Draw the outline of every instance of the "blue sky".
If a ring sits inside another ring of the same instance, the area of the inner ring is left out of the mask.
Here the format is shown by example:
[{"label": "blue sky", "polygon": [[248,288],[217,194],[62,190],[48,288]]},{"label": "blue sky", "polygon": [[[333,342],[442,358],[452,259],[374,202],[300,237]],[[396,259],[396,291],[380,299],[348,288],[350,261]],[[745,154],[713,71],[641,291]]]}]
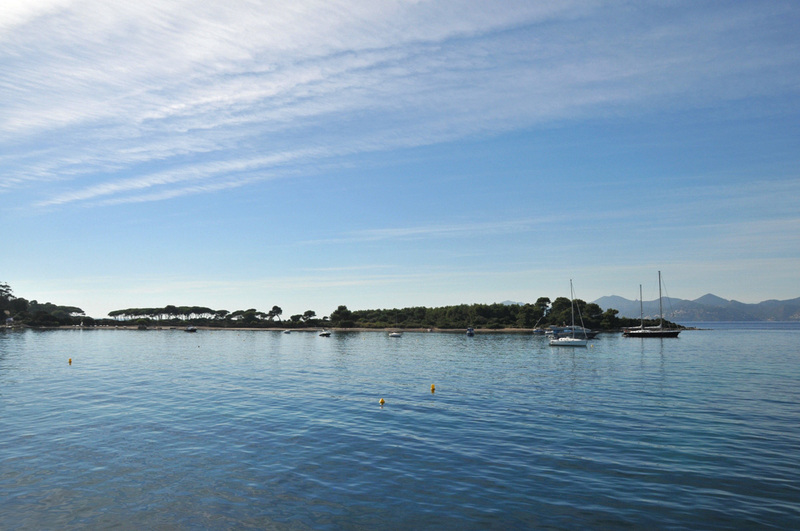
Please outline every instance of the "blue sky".
[{"label": "blue sky", "polygon": [[578,297],[589,301],[611,293],[634,299],[643,283],[645,300],[657,296],[657,270],[663,271],[669,296],[691,299],[710,293],[744,302],[800,297],[800,5],[795,2],[409,1],[223,1],[10,0],[0,12],[0,278],[25,298],[79,306],[95,318],[120,308],[187,304],[230,310],[281,306],[285,316],[311,309],[326,316],[340,304],[357,309],[522,301],[568,295],[571,277]]}]

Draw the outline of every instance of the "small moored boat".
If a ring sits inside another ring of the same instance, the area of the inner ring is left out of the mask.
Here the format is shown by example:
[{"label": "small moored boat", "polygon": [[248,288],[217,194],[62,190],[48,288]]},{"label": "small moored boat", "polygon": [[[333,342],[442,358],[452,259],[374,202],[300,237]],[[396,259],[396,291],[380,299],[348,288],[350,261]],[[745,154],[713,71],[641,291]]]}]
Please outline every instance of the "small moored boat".
[{"label": "small moored boat", "polygon": [[[570,280],[571,322],[571,326],[569,327],[570,335],[559,337],[555,334],[549,342],[549,346],[580,347],[587,347],[587,340],[585,336],[582,338],[575,337],[576,328],[574,320],[574,296],[572,284],[572,280]],[[579,316],[582,323],[582,319],[579,312]],[[580,328],[584,328],[582,325]]]}]

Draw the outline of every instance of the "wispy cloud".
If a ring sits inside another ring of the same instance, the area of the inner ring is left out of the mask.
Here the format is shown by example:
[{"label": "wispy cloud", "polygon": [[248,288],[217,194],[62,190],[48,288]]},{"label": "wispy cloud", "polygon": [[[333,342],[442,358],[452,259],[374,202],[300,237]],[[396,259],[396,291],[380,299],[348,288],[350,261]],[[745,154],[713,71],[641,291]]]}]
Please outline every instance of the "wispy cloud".
[{"label": "wispy cloud", "polygon": [[624,112],[647,112],[652,105],[689,107],[795,89],[800,79],[799,51],[778,41],[748,39],[749,30],[760,17],[778,17],[792,6],[775,5],[769,13],[746,4],[708,9],[679,3],[661,9],[663,17],[653,18],[650,10],[616,9],[601,2],[578,1],[539,5],[528,2],[495,3],[475,1],[356,1],[250,2],[231,6],[230,2],[54,0],[47,2],[12,2],[0,15],[0,141],[11,149],[0,159],[6,170],[0,178],[0,190],[11,190],[43,182],[58,183],[36,203],[41,206],[149,201],[252,184],[292,165],[305,166],[337,156],[427,144],[527,127],[547,121]]},{"label": "wispy cloud", "polygon": [[[306,151],[296,153],[283,153],[245,160],[215,161],[208,163],[183,166],[173,170],[158,172],[142,176],[94,185],[81,190],[66,193],[41,202],[38,206],[47,206],[87,200],[108,196],[117,196],[124,193],[183,183],[190,181],[192,185],[182,190],[189,191],[197,187],[195,183],[209,180],[213,178],[226,177],[225,183],[206,184],[208,191],[234,186],[240,181],[251,182],[254,178],[244,179],[231,178],[244,173],[249,173],[266,168],[274,168],[309,154]],[[129,199],[137,200],[137,197],[116,199],[123,202]],[[180,190],[174,190],[175,196],[180,195]]]},{"label": "wispy cloud", "polygon": [[355,243],[401,240],[409,240],[467,238],[474,238],[490,235],[513,234],[523,232],[527,232],[555,224],[559,221],[554,216],[546,219],[524,219],[477,223],[473,222],[458,224],[438,224],[419,226],[397,227],[369,229],[354,231],[342,237],[317,240],[309,240],[301,243],[305,245]]}]

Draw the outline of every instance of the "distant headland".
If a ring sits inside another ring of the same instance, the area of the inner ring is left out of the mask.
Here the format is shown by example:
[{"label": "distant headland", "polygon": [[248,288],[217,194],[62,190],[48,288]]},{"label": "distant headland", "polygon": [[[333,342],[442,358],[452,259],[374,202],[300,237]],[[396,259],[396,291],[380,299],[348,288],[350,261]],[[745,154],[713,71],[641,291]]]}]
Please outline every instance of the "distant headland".
[{"label": "distant headland", "polygon": [[[662,301],[665,314],[672,320],[680,322],[761,321],[800,321],[800,298],[785,300],[769,300],[754,304],[748,304],[722,298],[712,294],[707,294],[697,299],[691,300],[664,297]],[[621,317],[637,318],[641,313],[639,300],[630,300],[617,296],[606,296],[593,301],[602,308],[615,308]],[[659,314],[658,299],[651,301],[643,301],[644,318],[653,318]]]}]

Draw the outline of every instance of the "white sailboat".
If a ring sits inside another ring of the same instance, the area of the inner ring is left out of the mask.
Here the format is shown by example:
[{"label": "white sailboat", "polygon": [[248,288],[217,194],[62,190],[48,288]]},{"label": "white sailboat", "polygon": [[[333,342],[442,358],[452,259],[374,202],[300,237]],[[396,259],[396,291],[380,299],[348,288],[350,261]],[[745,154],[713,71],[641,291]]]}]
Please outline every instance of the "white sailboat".
[{"label": "white sailboat", "polygon": [[396,330],[398,326],[398,321],[397,314],[395,314],[395,330],[391,331],[388,335],[389,337],[398,338],[402,337],[402,333],[400,331]]},{"label": "white sailboat", "polygon": [[659,286],[659,308],[660,320],[658,326],[648,327],[644,326],[643,310],[642,293],[642,289],[640,284],[640,301],[641,323],[639,327],[628,328],[623,330],[624,337],[657,337],[661,338],[668,337],[677,337],[681,329],[674,329],[664,327],[663,317],[661,271],[658,272]]},{"label": "white sailboat", "polygon": [[[574,306],[574,295],[573,291],[572,280],[570,279],[571,322],[571,334],[567,336],[555,338],[549,341],[550,346],[582,347],[586,347],[588,342],[585,336],[582,338],[575,338]],[[578,314],[581,321],[581,327],[583,327],[582,317]]]}]

